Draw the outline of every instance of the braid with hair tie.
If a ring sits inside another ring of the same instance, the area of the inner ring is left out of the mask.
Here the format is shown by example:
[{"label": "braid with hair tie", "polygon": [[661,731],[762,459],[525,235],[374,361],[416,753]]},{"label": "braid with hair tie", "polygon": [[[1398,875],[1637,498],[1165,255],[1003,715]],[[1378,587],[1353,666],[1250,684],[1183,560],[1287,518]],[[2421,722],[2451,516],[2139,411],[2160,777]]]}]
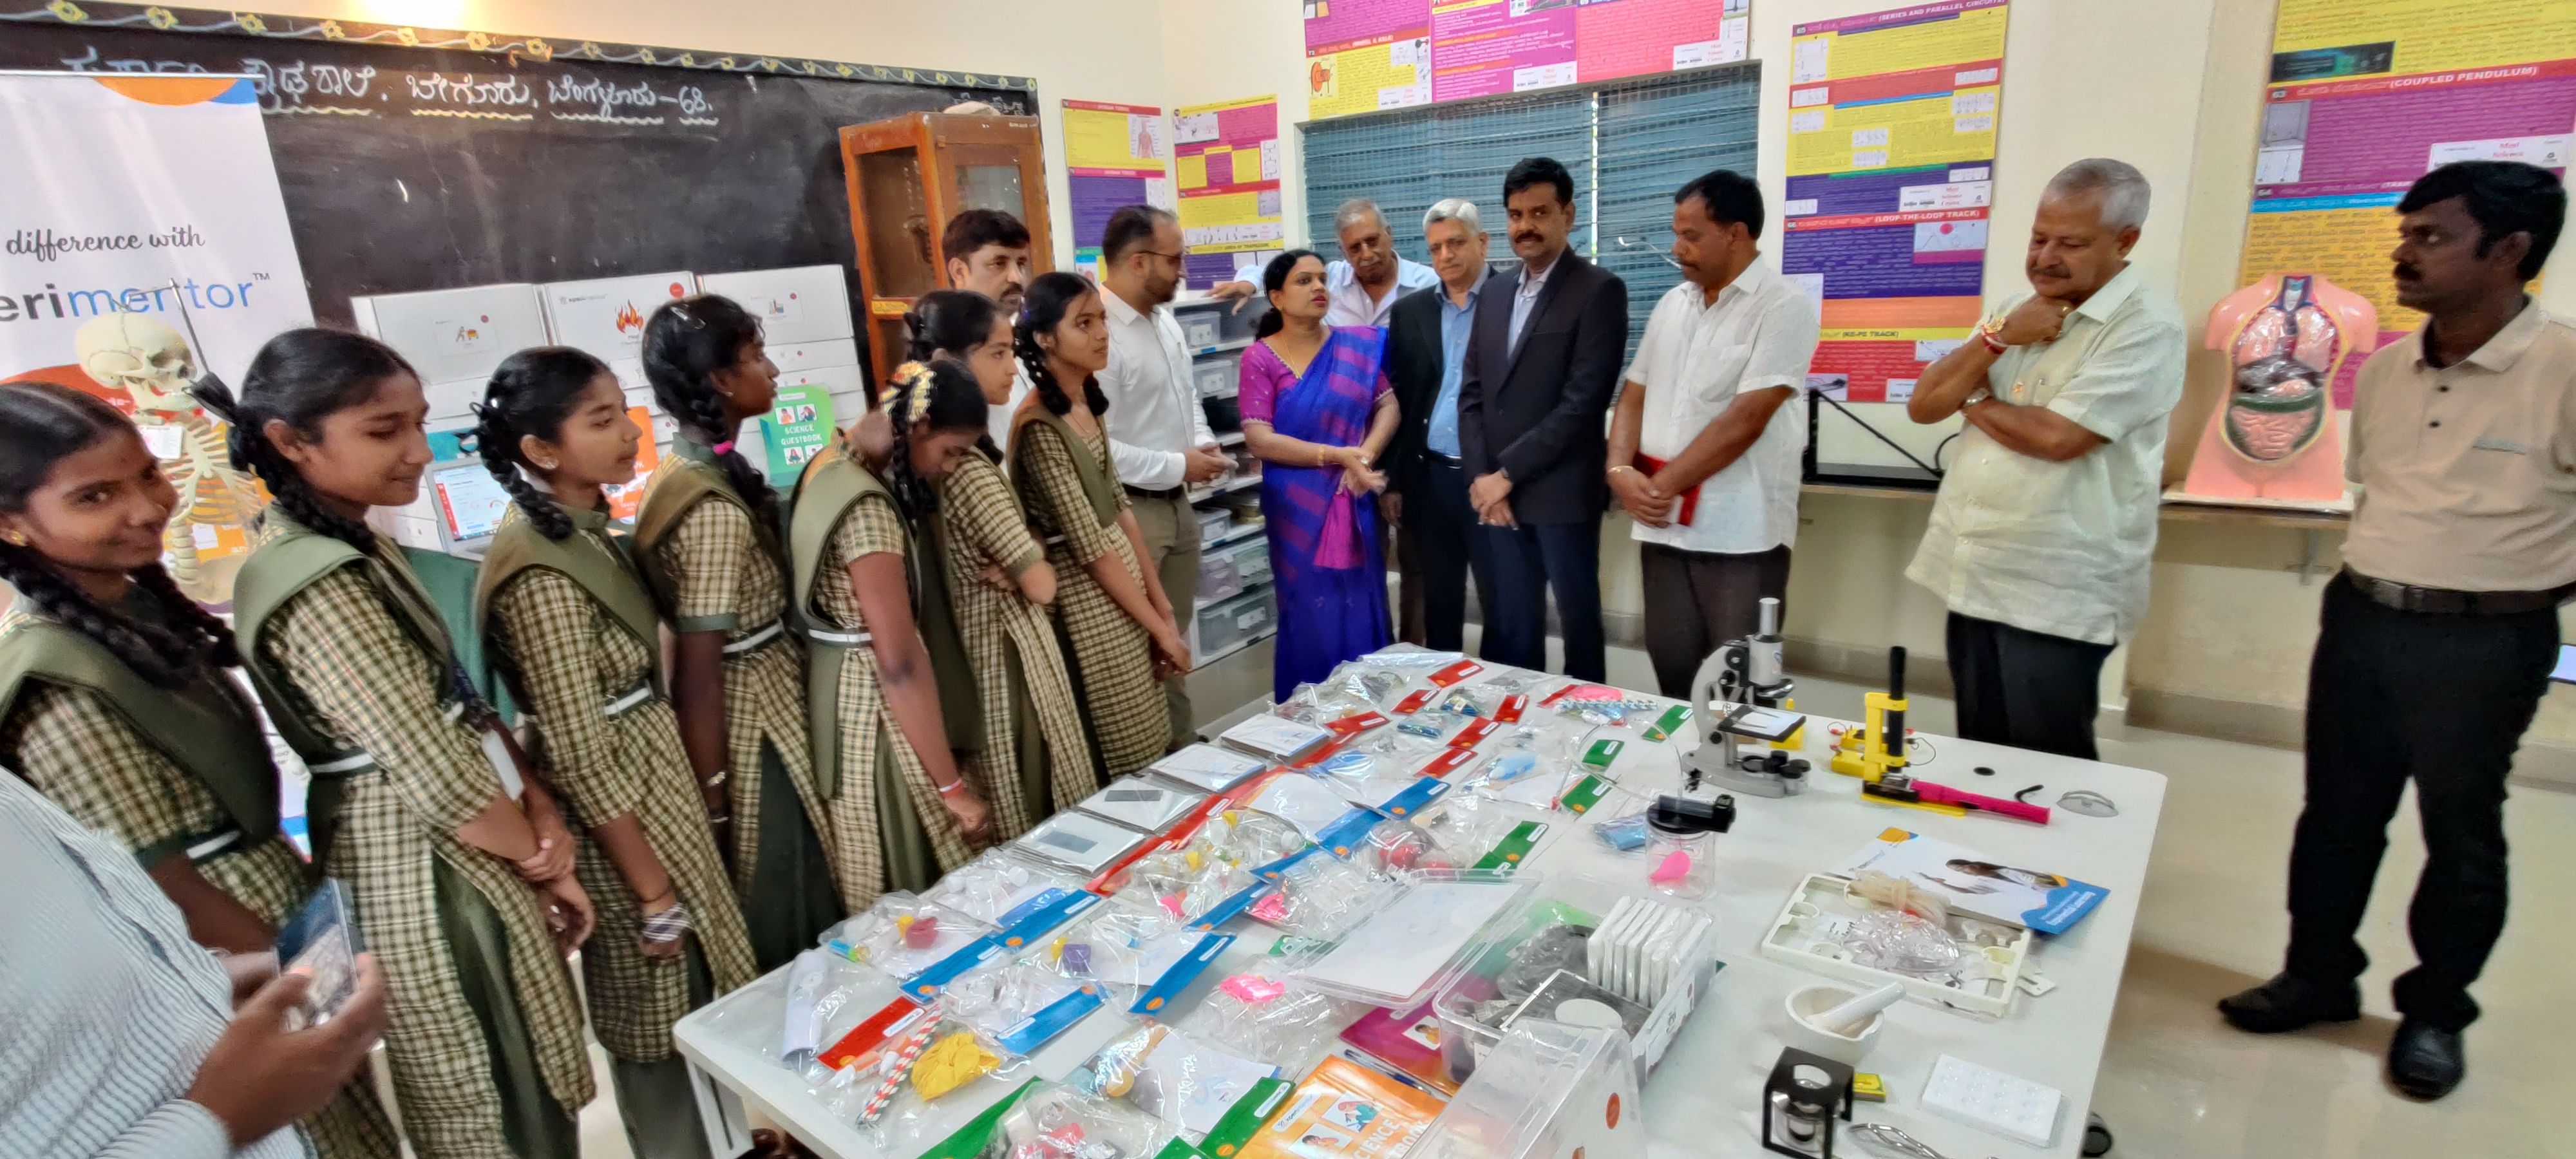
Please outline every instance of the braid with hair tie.
[{"label": "braid with hair tie", "polygon": [[344,516],[326,506],[300,473],[266,437],[264,417],[242,405],[220,383],[201,382],[189,393],[229,425],[227,444],[229,462],[235,469],[251,472],[267,486],[276,507],[308,530],[340,540],[363,553],[373,553],[375,535],[362,521]]},{"label": "braid with hair tie", "polygon": [[887,471],[890,488],[904,517],[917,522],[937,511],[937,493],[912,468],[910,448],[911,427],[927,412],[934,377],[928,364],[916,361],[898,367],[889,385],[880,394],[880,405],[886,412],[892,429]]},{"label": "braid with hair tie", "polygon": [[179,689],[209,661],[231,667],[239,662],[229,630],[216,621],[211,632],[203,621],[214,619],[182,594],[158,564],[132,577],[169,610],[179,612],[170,602],[174,598],[189,611],[173,615],[174,622],[184,626],[184,634],[135,620],[97,602],[31,549],[0,543],[0,580],[9,584],[35,611],[92,639],[156,688]]},{"label": "braid with hair tie", "polygon": [[646,322],[641,351],[646,376],[664,409],[705,442],[738,498],[754,512],[756,525],[770,530],[779,526],[778,501],[762,472],[735,449],[735,432],[724,397],[713,380],[718,371],[738,365],[743,351],[762,337],[759,322],[734,302],[719,295],[703,294],[663,304]]},{"label": "braid with hair tie", "polygon": [[477,421],[476,443],[486,470],[505,489],[533,527],[548,540],[562,541],[577,530],[570,515],[547,493],[536,486],[523,470],[524,459],[517,434],[508,427],[499,409],[482,402],[468,404]]}]

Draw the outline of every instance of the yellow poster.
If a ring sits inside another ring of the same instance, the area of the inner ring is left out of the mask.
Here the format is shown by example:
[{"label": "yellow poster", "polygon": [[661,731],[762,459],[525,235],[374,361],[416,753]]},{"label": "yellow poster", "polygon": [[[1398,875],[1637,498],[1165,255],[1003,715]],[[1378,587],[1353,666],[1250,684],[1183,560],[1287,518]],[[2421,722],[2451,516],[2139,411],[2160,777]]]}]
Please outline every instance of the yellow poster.
[{"label": "yellow poster", "polygon": [[2280,0],[2274,43],[2275,58],[2291,54],[2368,58],[2377,68],[2344,68],[2327,74],[2406,74],[2490,67],[2576,58],[2576,0]]},{"label": "yellow poster", "polygon": [[1943,165],[1986,160],[1995,156],[1999,86],[1988,86],[1910,100],[1851,106],[1827,106],[1792,111],[1789,174],[1801,175]]},{"label": "yellow poster", "polygon": [[1944,67],[1961,62],[1999,59],[2003,54],[2008,10],[2000,6],[1963,11],[1950,19],[1910,23],[1859,32],[1825,31],[1792,39],[1793,83],[1839,80]]},{"label": "yellow poster", "polygon": [[1062,102],[1065,165],[1072,170],[1159,170],[1163,166],[1165,153],[1161,109],[1156,107],[1067,100]]},{"label": "yellow poster", "polygon": [[1428,104],[1432,96],[1427,31],[1418,38],[1410,37],[1344,48],[1308,58],[1308,116],[1318,119]]}]

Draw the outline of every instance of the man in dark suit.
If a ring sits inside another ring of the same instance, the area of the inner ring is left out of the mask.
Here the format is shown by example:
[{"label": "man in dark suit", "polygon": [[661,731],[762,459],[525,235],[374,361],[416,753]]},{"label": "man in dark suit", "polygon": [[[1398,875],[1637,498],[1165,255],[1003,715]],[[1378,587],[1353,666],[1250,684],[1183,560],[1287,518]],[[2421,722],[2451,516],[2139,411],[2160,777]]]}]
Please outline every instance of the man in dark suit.
[{"label": "man in dark suit", "polygon": [[1553,590],[1564,643],[1564,672],[1581,680],[1607,678],[1598,571],[1599,527],[1607,502],[1605,416],[1622,368],[1628,325],[1626,287],[1620,278],[1569,252],[1567,238],[1574,221],[1573,181],[1562,163],[1530,157],[1513,166],[1503,184],[1510,242],[1521,267],[1495,277],[1476,316],[1462,375],[1459,410],[1462,469],[1470,480],[1469,500],[1479,519],[1480,570],[1492,575],[1493,599],[1485,605],[1484,658],[1519,667],[1544,668],[1547,595]]},{"label": "man in dark suit", "polygon": [[[1479,301],[1488,282],[1488,238],[1475,205],[1458,197],[1438,201],[1425,215],[1424,234],[1440,284],[1405,295],[1391,309],[1386,372],[1398,400],[1401,423],[1381,462],[1386,465],[1390,484],[1382,503],[1397,523],[1398,557],[1404,592],[1406,638],[1443,652],[1461,650],[1471,541],[1480,534],[1460,461],[1459,404],[1464,364]],[[1476,579],[1481,606],[1494,606],[1490,569],[1478,567]]]}]

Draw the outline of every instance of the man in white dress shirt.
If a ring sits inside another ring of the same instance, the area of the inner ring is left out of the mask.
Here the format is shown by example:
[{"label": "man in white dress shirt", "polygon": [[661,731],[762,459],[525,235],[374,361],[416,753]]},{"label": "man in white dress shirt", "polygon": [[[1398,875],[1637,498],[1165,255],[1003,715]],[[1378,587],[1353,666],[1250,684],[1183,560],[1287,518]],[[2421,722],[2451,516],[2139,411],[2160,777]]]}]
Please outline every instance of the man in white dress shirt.
[{"label": "man in white dress shirt", "polygon": [[[1199,398],[1183,332],[1169,307],[1182,281],[1183,243],[1177,220],[1170,212],[1142,204],[1117,209],[1105,226],[1102,240],[1103,302],[1109,334],[1109,362],[1096,378],[1110,407],[1103,418],[1117,474],[1125,486],[1151,559],[1176,615],[1187,615],[1195,605],[1200,565],[1200,536],[1187,487],[1214,480],[1231,468],[1232,460],[1216,443]],[[1196,727],[1183,673],[1174,675],[1165,684],[1174,744],[1186,742]]]},{"label": "man in white dress shirt", "polygon": [[2127,260],[2147,216],[2150,188],[2136,168],[2112,159],[2086,159],[2070,164],[2049,181],[2035,214],[2025,266],[2032,290],[2008,300],[1968,340],[1924,370],[1908,403],[1909,417],[1927,425],[1960,413],[1968,424],[1934,502],[1930,525],[1906,575],[1944,599],[1949,611],[1946,634],[1960,737],[2094,760],[2099,669],[2120,638],[2132,632],[2146,610],[2169,413],[2181,398],[2186,344],[2181,314],[2170,294],[2149,285]]},{"label": "man in white dress shirt", "polygon": [[[292,1123],[326,1106],[358,1070],[386,1024],[386,990],[370,959],[361,955],[356,990],[327,1022],[309,1029],[288,1030],[287,1015],[304,996],[309,976],[299,971],[279,978],[270,953],[219,959],[189,939],[182,916],[122,845],[80,825],[9,771],[0,770],[0,927],[0,1104],[0,1156],[96,1156],[102,1159],[304,1159],[313,1149]],[[235,1010],[235,998],[254,986],[257,990]]]},{"label": "man in white dress shirt", "polygon": [[[1343,259],[1327,263],[1326,275],[1329,304],[1324,321],[1327,326],[1368,326],[1384,328],[1396,301],[1405,294],[1440,284],[1441,279],[1433,267],[1398,256],[1390,230],[1378,205],[1366,198],[1355,198],[1340,205],[1334,222]],[[1216,296],[1257,295],[1265,268],[1249,264],[1236,270],[1236,281],[1217,287]]]},{"label": "man in white dress shirt", "polygon": [[1798,502],[1806,422],[1803,409],[1787,405],[1802,386],[1819,336],[1818,310],[1801,291],[1762,263],[1758,243],[1765,215],[1758,185],[1749,177],[1718,169],[1688,182],[1675,195],[1673,256],[1685,275],[1655,306],[1630,368],[1610,433],[1606,481],[1634,522],[1632,537],[1640,543],[1647,649],[1664,696],[1687,699],[1699,664],[1718,646],[1756,631],[1760,598],[1785,599]]},{"label": "man in white dress shirt", "polygon": [[[1023,223],[1009,213],[987,209],[968,209],[951,218],[943,230],[941,245],[946,283],[950,288],[976,291],[1000,304],[1005,314],[1014,318],[1022,311],[1031,271],[1031,235]],[[1008,404],[990,409],[987,426],[996,447],[1007,447],[1013,414],[1032,388],[1024,368],[1017,368]]]}]

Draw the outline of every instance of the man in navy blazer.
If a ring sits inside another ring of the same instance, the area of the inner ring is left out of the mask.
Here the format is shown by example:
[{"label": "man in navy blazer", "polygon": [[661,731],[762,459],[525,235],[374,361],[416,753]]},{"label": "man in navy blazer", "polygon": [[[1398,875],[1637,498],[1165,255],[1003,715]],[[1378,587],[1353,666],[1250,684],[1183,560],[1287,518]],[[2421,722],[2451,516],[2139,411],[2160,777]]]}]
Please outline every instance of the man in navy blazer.
[{"label": "man in navy blazer", "polygon": [[1573,181],[1565,166],[1550,158],[1528,158],[1517,163],[1506,176],[1503,191],[1511,246],[1521,265],[1493,278],[1475,318],[1459,395],[1461,466],[1470,481],[1469,499],[1481,525],[1469,542],[1480,572],[1493,576],[1493,604],[1485,608],[1481,655],[1495,662],[1532,669],[1545,668],[1547,595],[1554,593],[1564,645],[1564,673],[1596,682],[1607,678],[1599,582],[1599,526],[1607,503],[1605,417],[1622,369],[1628,330],[1627,290],[1622,279],[1570,252],[1567,239],[1574,222]]}]

